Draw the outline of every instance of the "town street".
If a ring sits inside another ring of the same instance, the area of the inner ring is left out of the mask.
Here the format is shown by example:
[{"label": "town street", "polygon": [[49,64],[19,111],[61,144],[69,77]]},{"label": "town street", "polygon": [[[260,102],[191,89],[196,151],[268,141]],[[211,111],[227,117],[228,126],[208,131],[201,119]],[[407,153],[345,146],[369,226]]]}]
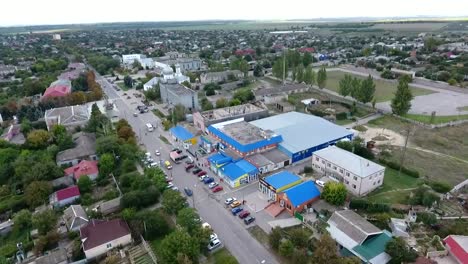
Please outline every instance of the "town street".
[{"label": "town street", "polygon": [[[231,214],[230,210],[226,209],[223,203],[223,199],[230,190],[225,184],[223,191],[215,195],[191,173],[186,173],[184,167],[184,163],[179,164],[173,164],[173,169],[169,171],[166,170],[167,174],[173,177],[173,183],[183,192],[183,187],[188,187],[193,190],[193,196],[187,200],[192,206],[195,201],[195,206],[204,222],[208,222],[217,234],[224,245],[236,258],[241,263],[278,263],[273,255],[262,245],[254,238],[250,234],[241,220]],[[96,79],[101,85],[108,98],[115,103],[120,113],[120,117],[127,119],[138,137],[138,140],[147,151],[151,153],[154,160],[158,161],[160,157],[163,161],[169,159],[169,152],[173,147],[161,141],[158,136],[162,135],[171,140],[168,132],[164,131],[161,125],[161,121],[154,114],[150,113],[139,114],[139,112],[137,117],[132,116],[138,104],[141,104],[140,99],[135,99],[131,92],[127,92],[132,99],[127,99],[127,96],[122,96],[123,91],[117,92],[109,82],[96,72]],[[158,126],[156,130],[152,132],[147,132],[145,124],[150,123]],[[154,153],[156,149],[160,150],[161,156],[157,157]],[[209,175],[213,176],[206,167],[201,167],[210,174]]]}]

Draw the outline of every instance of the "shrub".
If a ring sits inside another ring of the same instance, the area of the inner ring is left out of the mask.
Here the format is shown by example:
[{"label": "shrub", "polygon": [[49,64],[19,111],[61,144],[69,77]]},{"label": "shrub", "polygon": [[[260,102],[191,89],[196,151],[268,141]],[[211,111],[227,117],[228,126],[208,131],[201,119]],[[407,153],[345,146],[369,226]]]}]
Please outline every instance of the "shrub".
[{"label": "shrub", "polygon": [[365,210],[368,212],[374,213],[389,212],[391,209],[389,205],[388,204],[378,203],[369,202],[369,201],[362,199],[351,199],[349,207],[352,209],[360,209]]},{"label": "shrub", "polygon": [[[379,158],[379,163],[383,164],[392,169],[396,170],[400,170],[400,165],[395,162],[386,160],[381,158],[380,160]],[[403,166],[401,169],[401,171],[411,177],[415,178],[419,178],[420,176],[419,172],[413,169],[410,169]]]},{"label": "shrub", "polygon": [[339,120],[343,120],[347,119],[347,113],[345,112],[341,112],[336,114],[336,119]]},{"label": "shrub", "polygon": [[305,166],[304,169],[304,173],[313,173],[313,168],[310,166]]},{"label": "shrub", "polygon": [[419,212],[421,213],[417,213],[417,220],[418,222],[422,222],[426,225],[432,225],[437,223],[437,218],[435,214],[428,212]]},{"label": "shrub", "polygon": [[450,191],[451,190],[451,186],[448,184],[444,182],[436,181],[427,181],[426,184],[427,184],[435,191],[439,193],[446,193]]}]

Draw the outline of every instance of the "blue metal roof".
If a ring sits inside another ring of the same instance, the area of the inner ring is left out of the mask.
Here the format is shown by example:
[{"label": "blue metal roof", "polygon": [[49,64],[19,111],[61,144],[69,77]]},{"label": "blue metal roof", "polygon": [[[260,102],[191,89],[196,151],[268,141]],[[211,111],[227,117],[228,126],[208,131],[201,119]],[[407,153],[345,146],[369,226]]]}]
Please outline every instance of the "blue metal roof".
[{"label": "blue metal roof", "polygon": [[293,206],[296,207],[308,201],[318,197],[320,196],[320,192],[317,188],[314,182],[310,181],[307,181],[302,183],[288,189],[284,191]]},{"label": "blue metal roof", "polygon": [[183,127],[178,125],[170,129],[171,134],[175,136],[178,139],[182,141],[186,141],[191,139],[195,136],[193,134]]},{"label": "blue metal roof", "polygon": [[258,172],[257,168],[245,160],[240,160],[234,163],[230,163],[222,167],[221,166],[221,171],[231,180],[235,180],[242,176],[242,175],[249,174],[253,174],[258,173]]},{"label": "blue metal roof", "polygon": [[207,158],[210,163],[214,163],[214,164],[218,165],[230,162],[232,162],[232,158],[223,154],[219,152]]},{"label": "blue metal roof", "polygon": [[287,171],[283,171],[278,173],[265,177],[264,181],[266,182],[276,189],[278,189],[282,188],[282,187],[297,181],[301,179],[298,175],[293,174]]},{"label": "blue metal roof", "polygon": [[254,143],[246,144],[245,145],[232,138],[216,128],[211,125],[208,127],[208,131],[213,134],[220,138],[220,139],[233,147],[241,152],[249,152],[254,150],[260,148],[273,144],[277,144],[281,142],[282,142],[283,138],[279,135],[272,136],[271,138],[267,139],[263,139]]}]

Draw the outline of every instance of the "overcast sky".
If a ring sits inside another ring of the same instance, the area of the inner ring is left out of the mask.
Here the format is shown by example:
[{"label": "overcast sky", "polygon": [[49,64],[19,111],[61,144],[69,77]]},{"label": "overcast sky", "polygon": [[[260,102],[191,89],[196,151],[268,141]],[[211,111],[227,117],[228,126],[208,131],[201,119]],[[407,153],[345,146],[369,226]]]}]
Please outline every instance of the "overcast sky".
[{"label": "overcast sky", "polygon": [[468,0],[462,0],[323,0],[230,0],[92,0],[1,0],[0,26],[84,23],[110,22],[147,21],[166,21],[209,20],[219,19],[228,20],[237,19],[260,20],[296,19],[352,17],[427,16],[468,16]]}]

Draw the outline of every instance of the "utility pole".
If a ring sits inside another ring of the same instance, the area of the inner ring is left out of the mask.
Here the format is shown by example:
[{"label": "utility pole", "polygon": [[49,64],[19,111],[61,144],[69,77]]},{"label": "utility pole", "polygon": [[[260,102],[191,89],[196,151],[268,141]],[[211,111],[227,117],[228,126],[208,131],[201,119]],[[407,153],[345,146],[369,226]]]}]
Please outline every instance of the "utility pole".
[{"label": "utility pole", "polygon": [[411,132],[411,125],[408,125],[408,128],[406,132],[405,144],[403,150],[402,156],[400,162],[399,170],[398,175],[399,176],[401,175],[402,167],[403,167],[408,143]]},{"label": "utility pole", "polygon": [[287,49],[283,49],[283,86],[285,85],[285,81],[286,69],[285,70],[286,62],[286,57],[285,53],[286,55],[285,50]]}]

